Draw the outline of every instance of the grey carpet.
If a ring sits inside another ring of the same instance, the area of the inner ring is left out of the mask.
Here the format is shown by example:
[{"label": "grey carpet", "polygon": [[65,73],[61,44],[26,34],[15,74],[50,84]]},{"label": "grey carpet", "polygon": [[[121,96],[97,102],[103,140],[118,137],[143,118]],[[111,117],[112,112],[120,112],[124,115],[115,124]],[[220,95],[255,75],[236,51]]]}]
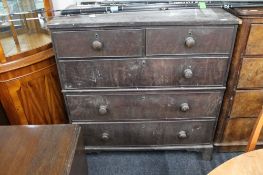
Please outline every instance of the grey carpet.
[{"label": "grey carpet", "polygon": [[233,157],[238,155],[241,153],[214,153],[212,161],[205,161],[201,159],[201,154],[196,152],[176,151],[151,151],[147,152],[105,152],[88,154],[87,157],[88,167],[89,171],[89,175],[205,175],[217,166],[228,160]]}]

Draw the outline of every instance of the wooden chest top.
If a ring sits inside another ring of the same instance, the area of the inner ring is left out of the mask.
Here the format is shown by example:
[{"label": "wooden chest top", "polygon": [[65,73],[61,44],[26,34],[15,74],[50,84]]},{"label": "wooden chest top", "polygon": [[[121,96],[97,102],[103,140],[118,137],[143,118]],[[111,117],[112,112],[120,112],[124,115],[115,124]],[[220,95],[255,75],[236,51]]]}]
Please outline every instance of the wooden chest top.
[{"label": "wooden chest top", "polygon": [[[11,175],[31,175],[36,174],[40,175],[50,174],[63,175],[70,174],[72,171],[73,158],[77,149],[77,143],[79,139],[80,133],[80,127],[76,125],[58,125],[40,126],[33,125],[29,126],[6,126],[0,127],[0,141],[0,174]],[[80,167],[82,162],[78,162],[78,166]],[[83,174],[87,174],[84,171]]]},{"label": "wooden chest top", "polygon": [[237,16],[241,18],[245,18],[250,17],[248,18],[255,17],[262,17],[263,15],[263,7],[252,7],[250,8],[235,8],[232,10],[230,11],[232,12],[237,15]]},{"label": "wooden chest top", "polygon": [[239,19],[232,15],[226,12],[222,9],[179,9],[177,10],[155,11],[127,12],[117,13],[89,15],[67,16],[57,17],[51,21],[48,25],[50,29],[63,28],[75,28],[98,27],[112,27],[145,26],[152,25],[150,26],[169,25],[209,25],[232,24],[239,24]]}]

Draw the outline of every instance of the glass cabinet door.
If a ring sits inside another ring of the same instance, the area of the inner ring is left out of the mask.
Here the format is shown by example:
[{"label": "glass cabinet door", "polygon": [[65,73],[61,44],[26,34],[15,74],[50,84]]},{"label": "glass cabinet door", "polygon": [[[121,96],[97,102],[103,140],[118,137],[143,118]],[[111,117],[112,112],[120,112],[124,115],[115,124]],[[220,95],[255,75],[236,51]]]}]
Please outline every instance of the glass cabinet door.
[{"label": "glass cabinet door", "polygon": [[4,51],[5,56],[8,57],[19,53],[28,51],[42,46],[51,42],[50,36],[48,30],[46,26],[47,20],[46,14],[44,8],[44,4],[43,0],[0,0],[0,35],[2,47]]}]

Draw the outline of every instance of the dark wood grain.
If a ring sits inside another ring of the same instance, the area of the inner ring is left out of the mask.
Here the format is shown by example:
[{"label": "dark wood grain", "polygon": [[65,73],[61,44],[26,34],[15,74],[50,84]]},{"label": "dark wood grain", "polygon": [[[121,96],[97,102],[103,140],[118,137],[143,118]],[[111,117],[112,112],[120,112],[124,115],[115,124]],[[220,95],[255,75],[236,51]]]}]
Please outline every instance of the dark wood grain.
[{"label": "dark wood grain", "polygon": [[[133,146],[156,145],[176,145],[199,144],[207,144],[211,143],[213,134],[214,124],[214,120],[202,121],[191,121],[185,121],[177,122],[173,121],[163,122],[140,122],[118,123],[108,123],[86,124],[82,123],[81,126],[84,132],[85,145],[90,146]],[[186,138],[179,138],[179,132],[181,131],[186,132]],[[108,135],[108,138],[102,136]]]},{"label": "dark wood grain", "polygon": [[[75,31],[56,32],[52,34],[55,41],[55,45],[57,56],[60,58],[67,57],[65,58],[75,57],[73,58],[90,57],[127,57],[138,56],[136,57],[142,56],[143,47],[143,31],[138,29],[138,30],[134,29],[130,30],[129,29],[123,30],[101,30],[79,31]],[[98,41],[102,43],[102,50],[97,50],[92,47],[92,43],[95,41]]]},{"label": "dark wood grain", "polygon": [[[31,126],[9,126],[0,127],[0,136],[1,144],[0,155],[1,159],[0,164],[1,174],[10,175],[45,175],[49,174],[56,175],[72,175],[79,174],[77,175],[87,174],[87,168],[86,157],[84,153],[84,148],[83,141],[81,141],[80,127],[76,125],[65,125],[41,126],[33,125]],[[77,171],[71,166],[77,163],[78,167]]]},{"label": "dark wood grain", "polygon": [[[156,92],[128,92],[124,93],[118,92],[111,92],[103,93],[105,92],[90,93],[69,93],[65,95],[70,116],[72,121],[101,121],[136,120],[156,120],[161,119],[163,120],[181,118],[216,118],[219,112],[223,95],[223,91],[189,91],[191,92],[183,91],[179,92],[173,91]],[[189,107],[189,110],[183,112],[180,106],[186,103]],[[99,109],[106,106],[106,113],[100,113]]]},{"label": "dark wood grain", "polygon": [[[239,19],[221,9],[179,9],[177,10],[155,11],[145,11],[124,13],[98,14],[90,16],[82,15],[56,18],[49,23],[55,47],[61,83],[71,122],[82,124],[85,134],[87,150],[134,150],[157,149],[192,149],[202,151],[205,158],[209,158],[212,154],[213,147],[212,140],[228,72],[230,59],[235,37],[237,26]],[[180,132],[183,137],[188,132],[192,134],[183,141],[178,140],[178,132],[183,128],[187,132]],[[187,101],[189,108],[187,112],[181,112],[179,106]]]},{"label": "dark wood grain", "polygon": [[128,26],[137,27],[146,26],[167,25],[171,26],[172,25],[215,25],[219,24],[223,25],[230,24],[239,24],[239,19],[232,15],[219,8],[208,8],[206,9],[182,9],[159,11],[141,11],[139,14],[138,11],[134,12],[111,13],[103,14],[97,14],[94,16],[83,15],[73,16],[65,16],[57,17],[51,21],[48,25],[49,29],[66,29],[68,28],[73,29],[77,29],[95,27],[130,27]]},{"label": "dark wood grain", "polygon": [[[234,26],[225,27],[223,26],[210,27],[210,26],[177,26],[175,27],[146,29],[146,56],[157,55],[169,55],[192,54],[230,54],[231,50],[232,41],[235,30]],[[195,40],[195,44],[190,48],[187,47],[185,43],[187,37],[191,37]]]},{"label": "dark wood grain", "polygon": [[[86,60],[80,60],[60,61],[58,62],[60,70],[63,88],[68,89],[104,88],[141,87],[176,86],[224,86],[226,78],[225,74],[227,70],[228,58],[196,58],[156,58],[152,59],[148,58],[128,59],[120,59]],[[192,78],[184,78],[184,71],[187,69],[191,69],[193,73]]]}]

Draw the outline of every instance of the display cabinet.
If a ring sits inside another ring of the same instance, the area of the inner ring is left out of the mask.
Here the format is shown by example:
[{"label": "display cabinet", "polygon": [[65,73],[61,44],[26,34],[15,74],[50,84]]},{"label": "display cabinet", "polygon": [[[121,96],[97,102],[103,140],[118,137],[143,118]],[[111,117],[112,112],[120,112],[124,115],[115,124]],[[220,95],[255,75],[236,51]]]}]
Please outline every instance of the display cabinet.
[{"label": "display cabinet", "polygon": [[67,120],[62,99],[54,56],[50,35],[46,27],[46,23],[52,16],[52,11],[46,11],[45,5],[49,10],[52,6],[49,1],[19,0],[10,1],[4,0],[1,3],[1,30],[0,34],[1,40],[0,55],[0,99],[4,109],[11,124],[45,124],[66,123]]}]

